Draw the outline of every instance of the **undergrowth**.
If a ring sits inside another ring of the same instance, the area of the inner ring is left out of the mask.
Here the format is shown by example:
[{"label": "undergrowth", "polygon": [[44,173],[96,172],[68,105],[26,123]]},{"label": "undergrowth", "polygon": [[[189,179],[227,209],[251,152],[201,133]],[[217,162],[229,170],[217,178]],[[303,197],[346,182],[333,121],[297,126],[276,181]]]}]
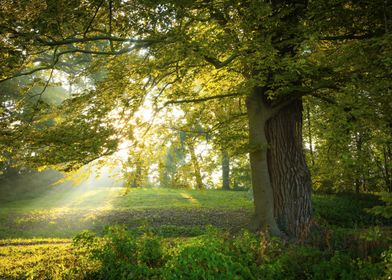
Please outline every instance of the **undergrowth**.
[{"label": "undergrowth", "polygon": [[21,279],[37,276],[52,279],[324,279],[388,279],[392,274],[392,248],[387,248],[381,252],[369,252],[365,255],[358,254],[355,250],[347,251],[337,247],[324,250],[311,245],[301,245],[272,238],[262,234],[257,235],[244,231],[236,236],[230,234],[211,227],[202,235],[190,238],[162,238],[146,228],[130,231],[121,226],[113,226],[106,229],[104,235],[100,236],[90,231],[84,231],[75,237],[72,246],[67,250],[72,250],[73,257],[65,257],[62,270],[51,269],[43,273],[43,267],[31,267],[24,274],[10,275],[4,274],[0,276],[9,279]]}]

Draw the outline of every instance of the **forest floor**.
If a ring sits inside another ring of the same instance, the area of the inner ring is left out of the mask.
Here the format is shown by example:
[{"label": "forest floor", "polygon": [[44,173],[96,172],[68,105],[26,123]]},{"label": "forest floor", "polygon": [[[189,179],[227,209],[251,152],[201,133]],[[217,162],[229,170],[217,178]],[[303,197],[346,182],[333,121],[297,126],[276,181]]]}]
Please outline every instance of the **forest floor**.
[{"label": "forest floor", "polygon": [[[142,227],[148,227],[156,234],[163,237],[178,238],[197,236],[203,234],[210,225],[235,233],[247,227],[252,215],[252,198],[248,191],[192,190],[157,188],[145,188],[133,189],[127,192],[120,188],[82,188],[55,187],[34,197],[34,193],[23,195],[17,200],[1,196],[0,207],[0,275],[8,275],[6,271],[10,271],[19,276],[21,270],[32,269],[38,266],[54,265],[64,258],[72,258],[72,237],[84,230],[91,230],[100,234],[107,225],[122,224],[131,229]],[[378,228],[390,228],[391,222],[371,215],[365,210],[381,203],[374,196],[368,195],[312,195],[316,218],[337,231],[341,230],[358,232],[374,228],[377,234],[383,234]]]}]

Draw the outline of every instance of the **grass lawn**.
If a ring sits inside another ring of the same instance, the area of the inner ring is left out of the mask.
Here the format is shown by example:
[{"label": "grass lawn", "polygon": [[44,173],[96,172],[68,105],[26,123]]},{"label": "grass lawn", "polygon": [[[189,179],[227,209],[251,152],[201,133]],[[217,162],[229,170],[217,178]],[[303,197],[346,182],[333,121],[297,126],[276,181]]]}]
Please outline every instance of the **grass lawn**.
[{"label": "grass lawn", "polygon": [[207,190],[203,191],[151,188],[133,189],[126,193],[122,188],[84,188],[60,186],[52,188],[46,193],[37,197],[6,202],[2,202],[0,209],[0,238],[31,238],[35,237],[58,238],[70,238],[79,232],[86,229],[100,231],[108,224],[126,224],[130,227],[137,227],[143,225],[150,225],[154,227],[200,227],[213,224],[223,228],[236,228],[243,227],[250,217],[252,209],[252,202],[248,192]]}]

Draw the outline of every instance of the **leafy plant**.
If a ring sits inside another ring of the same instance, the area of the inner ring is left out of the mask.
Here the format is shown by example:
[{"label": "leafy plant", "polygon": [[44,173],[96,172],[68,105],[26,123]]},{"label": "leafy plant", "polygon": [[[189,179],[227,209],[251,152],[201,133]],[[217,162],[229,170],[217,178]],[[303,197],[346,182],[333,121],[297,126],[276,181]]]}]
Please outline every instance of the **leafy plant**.
[{"label": "leafy plant", "polygon": [[387,219],[388,219],[392,218],[392,193],[387,193],[385,192],[380,194],[380,198],[385,204],[386,205],[381,205],[375,206],[372,208],[367,211],[373,214],[378,215],[379,215]]},{"label": "leafy plant", "polygon": [[108,227],[102,240],[90,232],[85,232],[77,236],[74,240],[76,246],[80,246],[85,248],[89,251],[91,259],[99,261],[101,265],[99,270],[95,277],[99,279],[148,279],[159,273],[159,268],[162,262],[163,252],[161,246],[161,242],[159,238],[146,233],[142,237],[138,237],[135,232],[128,231],[121,226]]}]

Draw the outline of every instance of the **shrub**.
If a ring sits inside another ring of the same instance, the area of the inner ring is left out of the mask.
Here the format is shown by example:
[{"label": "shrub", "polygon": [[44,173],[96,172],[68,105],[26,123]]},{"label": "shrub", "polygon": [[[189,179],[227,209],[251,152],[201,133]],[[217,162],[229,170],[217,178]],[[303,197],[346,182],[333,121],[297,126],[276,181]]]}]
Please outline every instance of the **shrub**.
[{"label": "shrub", "polygon": [[390,225],[390,220],[380,217],[376,217],[368,212],[367,208],[376,207],[382,203],[377,196],[368,194],[338,194],[334,195],[315,195],[313,199],[316,215],[321,221],[327,222],[328,225],[343,227],[369,226],[382,224]]},{"label": "shrub", "polygon": [[265,262],[261,265],[260,270],[261,278],[266,280],[271,279],[310,279],[311,277],[312,267],[315,263],[319,263],[323,256],[323,254],[317,249],[309,247],[292,245],[285,248],[282,248],[281,253],[272,258],[267,258]]},{"label": "shrub", "polygon": [[95,272],[91,272],[84,277],[88,279],[268,279],[362,279],[380,279],[385,274],[391,273],[392,249],[385,251],[382,260],[370,257],[362,258],[354,258],[348,252],[328,250],[324,251],[314,247],[282,242],[277,239],[270,239],[265,235],[255,235],[248,232],[243,232],[235,237],[213,228],[208,228],[206,234],[191,238],[164,241],[147,230],[142,233],[134,231],[130,232],[119,226],[109,228],[103,237],[99,238],[91,232],[83,232],[75,238],[75,245],[85,250],[90,259],[100,263]]},{"label": "shrub", "polygon": [[380,196],[380,198],[384,203],[384,205],[378,205],[373,207],[373,208],[367,210],[370,212],[370,213],[381,216],[387,219],[388,219],[392,218],[392,194],[390,193],[382,193],[378,196]]},{"label": "shrub", "polygon": [[385,270],[385,279],[391,279],[392,277],[392,245],[389,249],[382,253],[383,262]]},{"label": "shrub", "polygon": [[195,246],[191,246],[184,249],[167,264],[167,268],[165,274],[165,279],[254,279],[251,274],[249,268],[242,263],[235,261],[235,259],[221,251],[216,247],[206,247],[202,245],[197,245]]},{"label": "shrub", "polygon": [[226,235],[210,227],[206,234],[198,238],[193,244],[189,245],[178,251],[166,265],[165,279],[255,279],[250,269],[252,263],[255,264],[257,253],[257,244],[256,239],[249,234],[245,233],[234,240],[234,241]]},{"label": "shrub", "polygon": [[135,232],[131,232],[120,226],[114,226],[107,229],[103,238],[101,240],[91,232],[85,232],[75,237],[74,242],[76,246],[83,247],[87,249],[92,260],[96,260],[100,262],[100,269],[94,277],[96,279],[148,279],[160,274],[159,270],[163,257],[160,239],[146,232],[142,237],[138,237]]}]

